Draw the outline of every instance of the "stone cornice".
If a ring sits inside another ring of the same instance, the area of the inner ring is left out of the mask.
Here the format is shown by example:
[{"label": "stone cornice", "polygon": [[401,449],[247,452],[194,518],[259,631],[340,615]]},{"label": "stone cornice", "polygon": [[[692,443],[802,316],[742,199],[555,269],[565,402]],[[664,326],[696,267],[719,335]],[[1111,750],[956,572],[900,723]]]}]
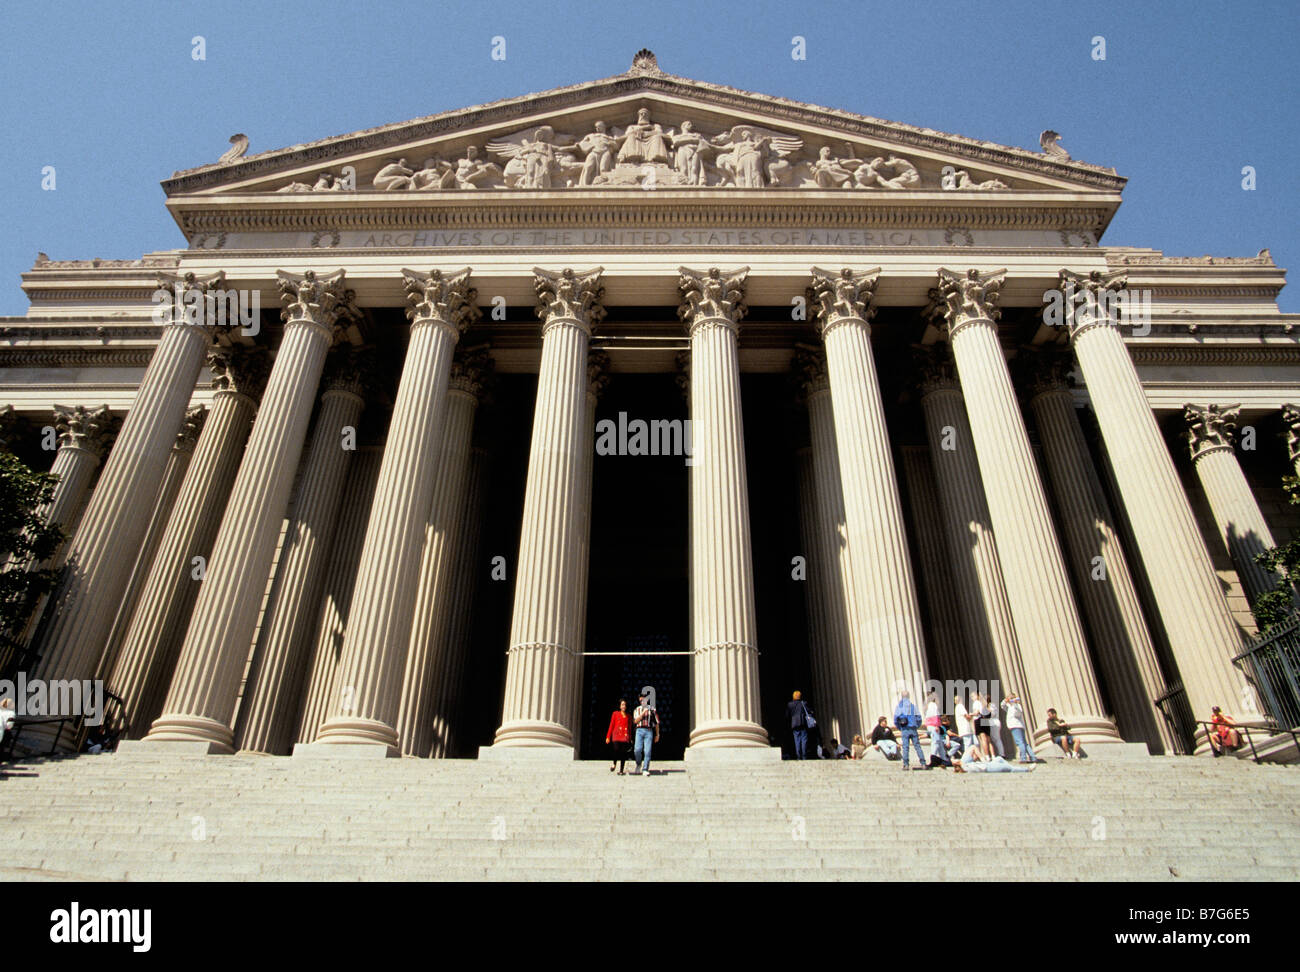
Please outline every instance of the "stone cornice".
[{"label": "stone cornice", "polygon": [[842,134],[880,140],[919,149],[958,154],[965,159],[1014,168],[1118,193],[1127,181],[1108,168],[947,133],[670,75],[636,72],[464,108],[244,157],[228,164],[216,163],[178,172],[161,184],[168,196],[214,189],[224,184],[268,176],[306,166],[319,165],[354,155],[373,153],[484,126],[506,125],[515,120],[578,109],[594,101],[654,94],[694,99],[710,107],[757,113],[772,121],[808,125],[832,125]]},{"label": "stone cornice", "polygon": [[754,226],[821,226],[850,228],[1021,229],[1086,231],[1099,238],[1119,205],[1119,196],[1080,198],[1071,193],[1022,193],[1014,200],[964,193],[959,200],[945,192],[895,192],[885,198],[832,191],[817,194],[807,190],[665,190],[611,189],[599,193],[501,192],[407,195],[378,192],[354,192],[336,205],[325,205],[320,197],[292,197],[251,194],[173,199],[167,203],[184,234],[205,249],[224,249],[221,233],[284,232],[328,232],[340,230],[435,229],[444,227],[495,229],[567,227]]}]

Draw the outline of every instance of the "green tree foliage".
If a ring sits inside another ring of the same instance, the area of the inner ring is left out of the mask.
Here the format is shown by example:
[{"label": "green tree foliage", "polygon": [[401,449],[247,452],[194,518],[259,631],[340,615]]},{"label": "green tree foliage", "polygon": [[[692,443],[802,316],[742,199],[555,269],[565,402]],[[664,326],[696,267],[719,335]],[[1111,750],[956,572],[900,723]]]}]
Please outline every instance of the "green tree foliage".
[{"label": "green tree foliage", "polygon": [[64,537],[63,531],[42,521],[38,511],[51,501],[58,477],[47,473],[35,473],[11,453],[0,451],[0,564],[5,564],[0,573],[0,658],[11,657],[18,646],[16,642],[40,596],[51,590],[59,573],[53,569],[42,569],[40,565],[55,553]]},{"label": "green tree foliage", "polygon": [[[1251,610],[1262,633],[1294,617],[1294,585],[1300,578],[1300,539],[1293,539],[1287,543],[1263,552],[1255,558],[1256,563],[1277,575],[1278,579],[1274,589],[1258,597]],[[1300,505],[1300,479],[1294,476],[1288,476],[1283,478],[1283,487],[1292,505]]]}]

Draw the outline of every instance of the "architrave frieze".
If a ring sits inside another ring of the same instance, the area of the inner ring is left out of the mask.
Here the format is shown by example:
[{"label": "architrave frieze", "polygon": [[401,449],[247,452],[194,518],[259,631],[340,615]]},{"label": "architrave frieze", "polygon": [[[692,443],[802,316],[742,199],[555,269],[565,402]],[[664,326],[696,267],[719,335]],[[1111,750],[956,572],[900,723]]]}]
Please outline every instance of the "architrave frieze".
[{"label": "architrave frieze", "polygon": [[[260,194],[173,198],[167,203],[192,248],[239,249],[238,234],[465,229],[540,229],[554,227],[685,228],[708,227],[838,227],[859,229],[1018,230],[1078,233],[1074,246],[1095,246],[1119,204],[1120,197],[1032,192],[1012,201],[967,195],[957,202],[949,192],[894,193],[886,200],[842,193],[816,194],[798,190],[772,190],[761,193],[715,191],[618,189],[582,197],[554,193],[486,192],[472,196],[355,192],[343,197],[268,197]],[[195,238],[225,233],[224,242]]]}]

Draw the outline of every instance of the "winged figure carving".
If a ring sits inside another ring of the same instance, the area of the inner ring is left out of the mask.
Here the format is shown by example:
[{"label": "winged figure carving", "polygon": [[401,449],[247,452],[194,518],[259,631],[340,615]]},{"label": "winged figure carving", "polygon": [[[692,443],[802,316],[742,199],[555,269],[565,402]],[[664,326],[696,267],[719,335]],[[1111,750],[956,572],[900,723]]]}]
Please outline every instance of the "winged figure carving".
[{"label": "winged figure carving", "polygon": [[576,153],[581,149],[572,135],[557,134],[551,126],[545,125],[518,133],[503,140],[485,143],[487,151],[508,161],[504,168],[506,185],[515,188],[552,189],[575,185],[580,177],[583,166]]},{"label": "winged figure carving", "polygon": [[717,155],[717,166],[730,176],[735,186],[745,188],[760,188],[790,184],[794,168],[787,158],[803,148],[802,138],[754,126],[741,124],[710,139],[711,144],[723,150]]}]

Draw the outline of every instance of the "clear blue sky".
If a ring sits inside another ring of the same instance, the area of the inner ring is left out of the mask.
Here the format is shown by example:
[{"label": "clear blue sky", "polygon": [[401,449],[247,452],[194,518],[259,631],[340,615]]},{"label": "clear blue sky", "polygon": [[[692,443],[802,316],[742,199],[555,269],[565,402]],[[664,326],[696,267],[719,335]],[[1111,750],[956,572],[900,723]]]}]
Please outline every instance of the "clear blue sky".
[{"label": "clear blue sky", "polygon": [[[1124,203],[1103,242],[1157,247],[1172,255],[1252,255],[1267,245],[1278,264],[1300,273],[1300,127],[1298,121],[1300,2],[962,2],[958,0],[803,2],[543,2],[267,2],[6,2],[0,6],[0,176],[4,220],[0,232],[0,315],[26,312],[19,276],[43,249],[52,258],[125,258],[184,245],[157,183],[177,170],[217,160],[233,132],[247,132],[254,152],[623,72],[638,48],[651,47],[668,72],[1035,150],[1040,130],[1054,127],[1075,158],[1114,167],[1129,180]],[[1281,308],[1300,312],[1300,279],[1283,291]],[[490,59],[492,36],[506,37],[506,61]],[[41,170],[56,166],[57,190],[41,191]],[[792,36],[807,38],[807,60],[791,59]],[[1257,169],[1257,190],[1240,188],[1245,164]],[[1095,35],[1106,38],[1106,61],[1089,57]],[[195,34],[206,38],[206,61],[190,57]]]}]

